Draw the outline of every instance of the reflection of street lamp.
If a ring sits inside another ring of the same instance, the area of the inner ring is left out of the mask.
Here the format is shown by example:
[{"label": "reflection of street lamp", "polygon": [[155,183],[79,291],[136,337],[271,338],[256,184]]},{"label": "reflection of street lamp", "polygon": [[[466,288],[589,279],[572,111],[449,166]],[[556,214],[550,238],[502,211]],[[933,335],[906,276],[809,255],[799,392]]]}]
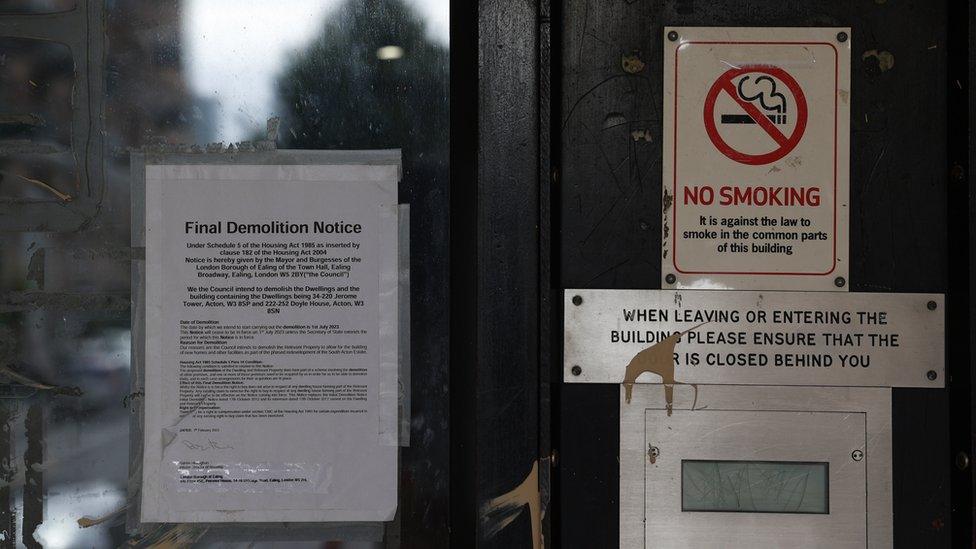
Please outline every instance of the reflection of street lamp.
[{"label": "reflection of street lamp", "polygon": [[402,47],[393,45],[381,47],[375,52],[378,59],[386,61],[399,59],[404,56],[404,51]]}]

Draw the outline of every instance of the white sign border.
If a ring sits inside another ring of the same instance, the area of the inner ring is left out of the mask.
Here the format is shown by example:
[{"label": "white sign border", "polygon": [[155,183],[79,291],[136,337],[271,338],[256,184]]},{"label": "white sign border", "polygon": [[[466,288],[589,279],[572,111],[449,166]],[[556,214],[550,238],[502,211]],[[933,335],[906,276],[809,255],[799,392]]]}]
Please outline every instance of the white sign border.
[{"label": "white sign border", "polygon": [[[667,289],[743,289],[766,290],[846,291],[850,288],[849,270],[850,136],[851,65],[851,29],[847,27],[794,28],[732,27],[665,27],[662,38],[664,55],[662,137],[662,224],[661,287]],[[834,268],[826,274],[737,273],[733,274],[717,273],[681,272],[674,263],[674,217],[676,208],[674,171],[675,87],[677,51],[692,42],[737,42],[830,43],[837,51],[837,88],[835,192]],[[841,32],[848,36],[843,43],[838,40]],[[676,41],[669,38],[672,32],[677,34]],[[670,237],[664,237],[670,231]]]}]

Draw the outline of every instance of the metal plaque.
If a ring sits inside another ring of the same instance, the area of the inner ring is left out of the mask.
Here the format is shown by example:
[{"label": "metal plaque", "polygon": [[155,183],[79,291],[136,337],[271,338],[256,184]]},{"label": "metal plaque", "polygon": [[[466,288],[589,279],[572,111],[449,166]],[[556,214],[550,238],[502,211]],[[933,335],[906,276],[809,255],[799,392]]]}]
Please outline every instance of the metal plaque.
[{"label": "metal plaque", "polygon": [[673,290],[566,290],[564,298],[564,381],[571,382],[623,383],[628,389],[633,383],[708,384],[913,387],[944,387],[944,297],[939,294],[911,294]]},{"label": "metal plaque", "polygon": [[635,387],[630,403],[621,389],[620,473],[620,548],[629,549],[649,547],[688,548],[727,548],[820,547],[843,548],[890,547],[892,538],[890,388],[733,387],[703,386],[697,393],[690,387],[678,387],[672,413],[662,392],[650,386]]},{"label": "metal plaque", "polygon": [[662,287],[671,288],[831,290],[846,289],[848,275],[850,28],[666,28],[664,32],[664,61]]}]

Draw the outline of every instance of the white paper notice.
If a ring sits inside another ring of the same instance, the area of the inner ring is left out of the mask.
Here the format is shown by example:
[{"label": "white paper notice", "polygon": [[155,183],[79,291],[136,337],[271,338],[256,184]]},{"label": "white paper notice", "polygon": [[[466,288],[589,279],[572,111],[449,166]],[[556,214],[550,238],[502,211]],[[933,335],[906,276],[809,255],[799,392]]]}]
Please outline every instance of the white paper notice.
[{"label": "white paper notice", "polygon": [[397,165],[150,165],[146,172],[146,391],[142,522],[379,521],[393,519],[397,501],[396,392],[397,314]]},{"label": "white paper notice", "polygon": [[846,291],[848,285],[850,137],[850,28],[777,28],[667,27],[662,37],[664,60],[662,170],[662,289],[724,289]]}]

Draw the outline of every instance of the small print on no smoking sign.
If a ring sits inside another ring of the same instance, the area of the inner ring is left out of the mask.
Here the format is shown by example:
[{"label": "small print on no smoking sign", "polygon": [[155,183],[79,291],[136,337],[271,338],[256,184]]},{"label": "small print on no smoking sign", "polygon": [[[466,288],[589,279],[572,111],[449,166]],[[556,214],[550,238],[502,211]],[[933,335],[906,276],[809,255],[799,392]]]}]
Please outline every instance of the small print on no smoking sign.
[{"label": "small print on no smoking sign", "polygon": [[691,288],[846,291],[848,287],[850,28],[664,28],[662,288]]}]

